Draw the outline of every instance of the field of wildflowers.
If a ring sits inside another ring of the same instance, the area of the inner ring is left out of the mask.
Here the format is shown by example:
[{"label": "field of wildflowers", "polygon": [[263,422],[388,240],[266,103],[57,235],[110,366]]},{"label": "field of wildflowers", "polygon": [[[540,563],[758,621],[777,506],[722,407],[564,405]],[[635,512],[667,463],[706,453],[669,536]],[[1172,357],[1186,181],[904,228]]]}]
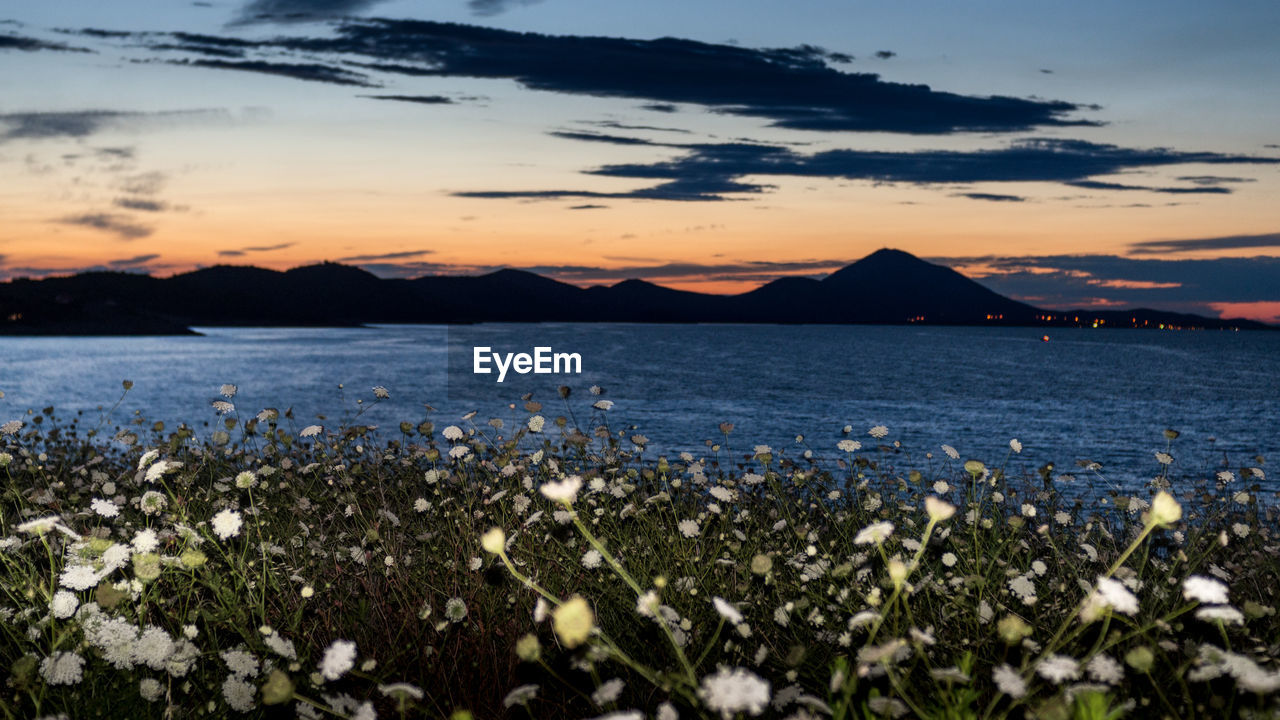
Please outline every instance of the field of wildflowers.
[{"label": "field of wildflowers", "polygon": [[[1266,492],[1262,460],[1175,473],[1176,431],[1156,440],[1149,487],[1135,493],[1110,490],[1097,464],[1081,461],[1078,476],[1022,464],[1018,440],[1002,458],[967,459],[948,445],[935,452],[904,448],[885,427],[844,431],[818,444],[799,437],[794,451],[738,443],[730,424],[703,456],[658,457],[634,428],[613,425],[614,408],[597,387],[582,401],[565,387],[547,408],[530,398],[504,408],[500,419],[472,414],[449,423],[425,420],[374,429],[356,416],[330,428],[298,422],[287,412],[238,410],[228,384],[212,409],[219,423],[207,439],[137,417],[117,428],[83,414],[66,419],[48,407],[0,427],[0,717],[601,718],[959,718],[1280,717],[1280,624],[1275,611],[1280,565],[1276,494]],[[379,386],[366,409],[390,394]]]}]

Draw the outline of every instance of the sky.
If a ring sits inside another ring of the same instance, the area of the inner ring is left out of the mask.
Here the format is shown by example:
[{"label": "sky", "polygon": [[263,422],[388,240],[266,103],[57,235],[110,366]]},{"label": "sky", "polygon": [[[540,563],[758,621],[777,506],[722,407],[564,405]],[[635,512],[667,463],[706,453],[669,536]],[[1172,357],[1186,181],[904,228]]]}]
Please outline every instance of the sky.
[{"label": "sky", "polygon": [[739,293],[786,274],[821,277],[884,246],[898,248],[963,272],[999,292],[1046,308],[1147,307],[1280,321],[1280,43],[1280,3],[1242,0],[1223,7],[1184,0],[1074,3],[801,1],[411,0],[64,0],[0,7],[0,279],[104,269],[167,275],[222,263],[285,269],[326,260],[358,265],[384,277],[477,273],[515,266],[584,286],[635,278],[701,292]]}]

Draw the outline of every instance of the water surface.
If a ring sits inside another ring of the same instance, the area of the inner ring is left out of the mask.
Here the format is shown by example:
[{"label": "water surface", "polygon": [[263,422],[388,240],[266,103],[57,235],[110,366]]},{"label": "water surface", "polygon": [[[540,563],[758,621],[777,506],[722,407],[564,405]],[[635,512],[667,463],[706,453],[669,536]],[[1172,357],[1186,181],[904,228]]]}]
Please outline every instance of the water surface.
[{"label": "water surface", "polygon": [[[532,391],[548,416],[567,413],[554,388],[564,383],[575,390],[568,406],[583,425],[593,417],[587,387],[599,384],[616,406],[606,415],[615,431],[636,425],[657,450],[707,452],[705,441],[723,442],[718,423],[733,422],[730,448],[744,451],[759,443],[798,453],[797,434],[816,452],[831,454],[844,425],[868,446],[867,428],[881,424],[918,459],[947,442],[966,457],[1002,462],[1015,436],[1026,448],[1013,465],[1026,471],[1051,460],[1064,470],[1081,458],[1103,463],[1107,479],[1122,486],[1140,483],[1159,471],[1152,454],[1164,448],[1163,429],[1178,429],[1175,469],[1184,476],[1203,476],[1220,467],[1251,465],[1280,446],[1280,333],[1056,330],[1047,344],[1036,329],[906,327],[576,324],[484,324],[472,326],[379,326],[371,328],[201,328],[203,337],[85,338],[5,338],[0,341],[0,422],[21,417],[27,409],[54,405],[63,417],[82,411],[82,423],[94,425],[119,396],[121,379],[133,380],[134,388],[108,421],[122,422],[137,410],[151,420],[186,422],[205,434],[220,420],[210,404],[224,382],[240,386],[234,401],[242,418],[265,407],[293,408],[298,428],[322,416],[331,427],[344,419],[388,425],[431,417],[441,426],[469,410],[515,422],[525,417],[519,398]],[[528,351],[538,344],[582,355],[584,373],[572,377],[509,374],[505,383],[470,373],[471,348],[479,344],[507,351]],[[368,409],[375,384],[389,388],[391,399]]]}]

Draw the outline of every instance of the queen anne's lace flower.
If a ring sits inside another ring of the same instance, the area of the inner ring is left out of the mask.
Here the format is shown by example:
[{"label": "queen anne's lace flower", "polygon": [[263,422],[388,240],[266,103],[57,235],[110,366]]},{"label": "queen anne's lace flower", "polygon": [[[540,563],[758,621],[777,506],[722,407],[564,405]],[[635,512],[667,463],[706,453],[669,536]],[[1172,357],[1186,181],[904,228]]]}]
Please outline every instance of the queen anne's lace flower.
[{"label": "queen anne's lace flower", "polygon": [[1206,604],[1224,604],[1229,602],[1228,593],[1228,587],[1223,583],[1215,579],[1203,576],[1193,575],[1183,580],[1183,595],[1186,600]]},{"label": "queen anne's lace flower", "polygon": [[1022,677],[1008,664],[1003,664],[993,669],[993,680],[1000,691],[1015,699],[1019,699],[1026,695],[1026,684]]},{"label": "queen anne's lace flower", "polygon": [[1127,615],[1133,615],[1137,613],[1139,608],[1137,597],[1121,582],[1109,577],[1099,576],[1097,581],[1098,585],[1097,591],[1102,599],[1115,611]]},{"label": "queen anne's lace flower", "polygon": [[1077,680],[1080,676],[1080,670],[1078,662],[1074,658],[1056,653],[1040,661],[1036,666],[1037,674],[1055,684],[1061,684],[1068,680]]},{"label": "queen anne's lace flower", "polygon": [[698,693],[708,709],[718,713],[726,720],[742,712],[755,716],[761,715],[770,702],[770,684],[747,669],[739,667],[730,669],[721,666],[715,673],[702,678]]},{"label": "queen anne's lace flower", "polygon": [[50,685],[74,685],[81,682],[83,674],[84,658],[73,652],[56,652],[43,659],[40,668],[41,674]]},{"label": "queen anne's lace flower", "polygon": [[215,515],[212,520],[213,533],[223,540],[226,540],[239,534],[242,524],[242,520],[240,514],[234,510],[224,509]]},{"label": "queen anne's lace flower", "polygon": [[337,680],[354,666],[356,655],[356,645],[353,641],[341,640],[335,640],[326,650],[320,664],[320,673],[325,679],[330,681]]},{"label": "queen anne's lace flower", "polygon": [[877,544],[881,543],[891,535],[894,529],[894,525],[889,522],[878,522],[861,529],[854,539],[854,543],[859,545],[866,544]]}]

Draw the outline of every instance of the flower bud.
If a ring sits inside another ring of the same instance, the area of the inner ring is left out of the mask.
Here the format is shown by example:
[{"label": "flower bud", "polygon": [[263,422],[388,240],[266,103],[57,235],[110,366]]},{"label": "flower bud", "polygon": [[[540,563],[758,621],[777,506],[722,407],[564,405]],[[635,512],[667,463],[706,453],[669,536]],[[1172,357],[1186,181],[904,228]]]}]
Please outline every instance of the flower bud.
[{"label": "flower bud", "polygon": [[484,534],[481,539],[482,547],[488,552],[494,554],[502,554],[505,549],[505,544],[506,540],[504,531],[498,527],[493,527]]},{"label": "flower bud", "polygon": [[1149,517],[1152,524],[1158,526],[1167,526],[1179,521],[1182,516],[1182,507],[1167,491],[1160,491],[1152,501]]},{"label": "flower bud", "polygon": [[955,514],[956,507],[934,496],[928,496],[925,500],[925,506],[927,514],[932,522],[942,522],[947,520]]}]

